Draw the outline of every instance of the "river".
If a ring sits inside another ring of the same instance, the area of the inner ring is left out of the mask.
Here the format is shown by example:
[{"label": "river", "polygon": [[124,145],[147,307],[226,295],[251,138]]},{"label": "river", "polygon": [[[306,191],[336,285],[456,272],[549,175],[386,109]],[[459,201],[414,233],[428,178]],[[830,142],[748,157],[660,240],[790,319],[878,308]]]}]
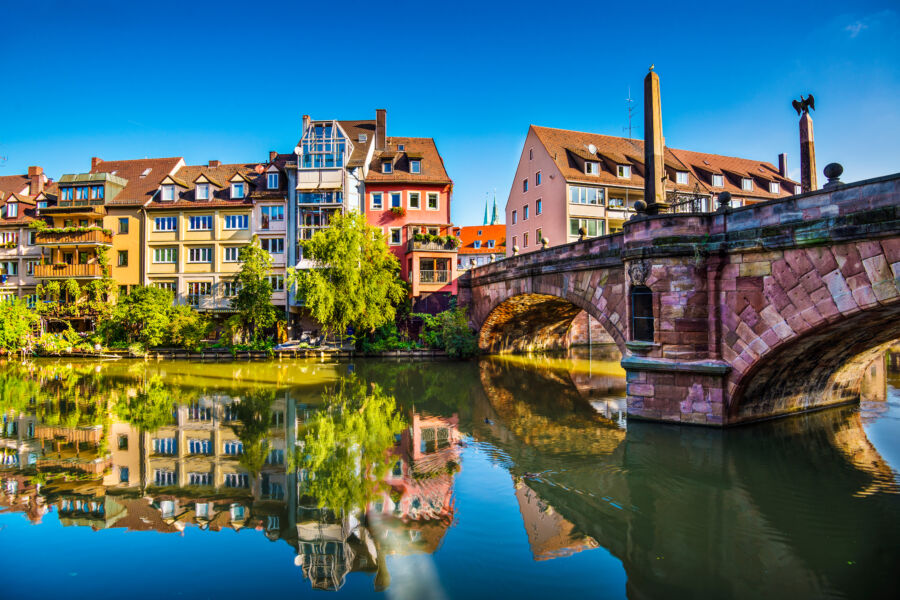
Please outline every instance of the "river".
[{"label": "river", "polygon": [[0,453],[0,546],[3,550],[2,597],[131,598],[203,598],[306,597],[325,589],[346,597],[431,598],[894,598],[900,588],[900,374],[881,361],[869,370],[862,403],[723,431],[626,420],[624,374],[613,351],[597,347],[562,357],[491,357],[468,362],[324,361],[310,360],[226,363],[40,360],[0,363],[0,413],[4,413]]}]

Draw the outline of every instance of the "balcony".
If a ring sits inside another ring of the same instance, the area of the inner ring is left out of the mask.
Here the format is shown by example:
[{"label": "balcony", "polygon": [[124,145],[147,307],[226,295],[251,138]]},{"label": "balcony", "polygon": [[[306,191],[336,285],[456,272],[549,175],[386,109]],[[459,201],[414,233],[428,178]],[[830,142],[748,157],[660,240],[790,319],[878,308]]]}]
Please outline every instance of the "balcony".
[{"label": "balcony", "polygon": [[455,240],[449,243],[445,242],[427,241],[417,241],[412,239],[407,242],[407,252],[420,251],[436,252],[457,253],[457,243]]},{"label": "balcony", "polygon": [[79,215],[102,216],[106,214],[105,204],[104,200],[69,200],[65,201],[59,201],[57,205],[45,207],[38,210],[40,216],[46,215],[51,216],[75,214]]},{"label": "balcony", "polygon": [[61,231],[40,231],[35,234],[35,243],[38,245],[51,245],[55,246],[70,245],[112,245],[112,234],[98,229],[83,231],[73,231],[69,232]]},{"label": "balcony", "polygon": [[41,279],[82,278],[98,279],[102,277],[102,268],[100,264],[95,263],[89,264],[65,264],[35,265],[34,272],[34,277]]},{"label": "balcony", "polygon": [[419,284],[446,284],[450,283],[451,273],[449,270],[419,270]]}]

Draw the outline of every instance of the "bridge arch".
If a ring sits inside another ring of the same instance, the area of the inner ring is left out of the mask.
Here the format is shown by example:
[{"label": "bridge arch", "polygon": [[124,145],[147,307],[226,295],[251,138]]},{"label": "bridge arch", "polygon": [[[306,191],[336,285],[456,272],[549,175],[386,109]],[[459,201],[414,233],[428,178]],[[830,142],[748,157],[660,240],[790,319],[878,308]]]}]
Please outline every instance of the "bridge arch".
[{"label": "bridge arch", "polygon": [[772,275],[764,278],[761,292],[739,295],[725,310],[726,331],[724,356],[734,366],[728,381],[728,422],[737,422],[857,401],[864,372],[868,365],[895,340],[900,339],[900,239],[856,242],[825,247],[787,250],[780,259],[772,262]]},{"label": "bridge arch", "polygon": [[574,319],[582,310],[598,321],[614,341],[621,352],[625,353],[625,316],[624,285],[615,274],[607,273],[602,277],[593,277],[594,282],[576,290],[576,284],[567,277],[561,283],[559,277],[537,277],[507,282],[497,289],[489,291],[481,302],[475,304],[480,309],[472,315],[472,321],[478,332],[479,347],[482,351],[494,353],[560,349],[567,347],[568,333]]}]

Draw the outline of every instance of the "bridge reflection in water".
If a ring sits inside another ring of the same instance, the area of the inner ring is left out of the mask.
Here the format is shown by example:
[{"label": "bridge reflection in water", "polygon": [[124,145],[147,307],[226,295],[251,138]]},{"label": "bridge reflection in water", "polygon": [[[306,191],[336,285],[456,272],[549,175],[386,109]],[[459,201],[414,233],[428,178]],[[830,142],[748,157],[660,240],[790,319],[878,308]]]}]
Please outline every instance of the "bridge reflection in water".
[{"label": "bridge reflection in water", "polygon": [[[348,364],[191,365],[186,363],[75,365],[48,363],[0,367],[0,400],[4,415],[1,506],[38,523],[54,512],[63,526],[166,532],[249,530],[294,547],[294,563],[311,588],[341,590],[355,577],[372,578],[367,591],[392,589],[422,597],[444,590],[448,596],[492,594],[547,595],[562,582],[540,577],[513,550],[481,557],[482,547],[454,539],[455,524],[478,522],[489,536],[498,506],[510,504],[489,491],[503,488],[517,508],[532,560],[555,566],[604,550],[620,561],[628,580],[622,593],[630,598],[691,597],[886,597],[896,591],[900,502],[897,473],[865,434],[896,421],[898,399],[885,391],[900,386],[898,373],[870,369],[862,408],[838,408],[726,431],[625,421],[624,380],[616,359],[599,360],[577,355],[565,359],[500,357],[462,364],[364,361]],[[361,383],[378,383],[395,402],[403,425],[382,453],[386,470],[370,488],[365,473],[310,473],[291,458],[291,451],[326,406],[322,393],[352,373]],[[311,493],[317,479],[335,478],[328,497],[343,498],[352,482],[367,489],[359,506],[323,506]],[[206,567],[201,556],[180,554],[181,538],[166,535],[165,558],[150,556],[130,568],[157,570],[174,558]],[[157,403],[162,393],[178,407],[154,425],[150,414],[127,414],[129,397]],[[599,572],[565,582],[565,590],[596,596],[597,579],[614,574]],[[465,554],[492,565],[490,577],[452,570]],[[503,469],[486,476],[476,467],[484,458]],[[78,570],[79,557],[71,554],[63,570]],[[429,556],[430,571],[408,561]],[[62,532],[40,528],[50,543]],[[199,441],[206,436],[213,444],[207,453]],[[367,590],[353,584],[354,596]]]}]

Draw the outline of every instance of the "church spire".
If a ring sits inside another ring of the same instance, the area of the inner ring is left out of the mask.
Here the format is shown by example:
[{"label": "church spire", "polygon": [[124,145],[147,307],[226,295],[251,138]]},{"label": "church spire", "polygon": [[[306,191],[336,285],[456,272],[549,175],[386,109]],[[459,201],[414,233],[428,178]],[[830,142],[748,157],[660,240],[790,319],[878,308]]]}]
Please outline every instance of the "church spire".
[{"label": "church spire", "polygon": [[485,203],[484,219],[484,223],[483,223],[485,226],[489,224],[488,219],[488,207],[489,203],[487,197]]},{"label": "church spire", "polygon": [[499,223],[499,215],[496,200],[496,191],[494,194],[492,215],[490,224],[495,225]]}]

